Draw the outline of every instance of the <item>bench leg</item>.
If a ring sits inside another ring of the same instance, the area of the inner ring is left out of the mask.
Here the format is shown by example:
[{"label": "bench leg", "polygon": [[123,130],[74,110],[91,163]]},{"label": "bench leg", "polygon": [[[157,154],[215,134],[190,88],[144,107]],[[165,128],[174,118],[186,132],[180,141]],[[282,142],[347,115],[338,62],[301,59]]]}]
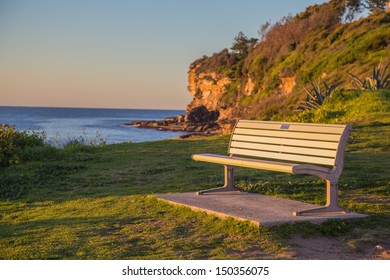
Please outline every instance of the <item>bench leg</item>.
[{"label": "bench leg", "polygon": [[197,192],[197,195],[201,195],[209,193],[227,192],[232,191],[238,191],[238,189],[234,187],[234,176],[233,167],[231,166],[224,165],[224,180],[225,182],[223,187],[214,188],[202,191]]},{"label": "bench leg", "polygon": [[294,212],[293,213],[294,216],[317,215],[315,214],[344,214],[349,212],[348,210],[338,205],[338,182],[331,182],[327,180],[326,182],[327,186],[327,202],[325,206],[317,208],[306,210]]}]

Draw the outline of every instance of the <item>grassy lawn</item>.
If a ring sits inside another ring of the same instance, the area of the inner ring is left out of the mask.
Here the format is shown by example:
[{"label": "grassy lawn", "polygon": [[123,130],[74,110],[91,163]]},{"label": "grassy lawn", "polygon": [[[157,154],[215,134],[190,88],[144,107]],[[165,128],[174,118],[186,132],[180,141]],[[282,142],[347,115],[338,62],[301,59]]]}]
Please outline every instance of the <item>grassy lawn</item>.
[{"label": "grassy lawn", "polygon": [[[112,145],[96,148],[83,148],[55,151],[44,161],[33,161],[20,165],[15,165],[2,170],[1,185],[2,199],[0,203],[0,259],[232,259],[249,259],[278,258],[288,245],[288,236],[295,232],[342,236],[346,247],[357,251],[368,242],[374,245],[382,240],[390,241],[390,207],[389,203],[390,175],[387,169],[390,161],[389,143],[390,125],[358,127],[353,133],[346,155],[346,166],[340,182],[340,203],[352,210],[370,214],[369,218],[358,221],[335,221],[321,225],[302,224],[259,229],[247,223],[230,219],[224,220],[201,213],[195,213],[183,207],[175,207],[155,199],[151,194],[166,192],[183,192],[194,191],[222,184],[222,168],[216,165],[193,162],[190,158],[191,153],[206,151],[221,153],[225,152],[228,141],[227,137],[192,140],[170,140],[146,143]],[[292,176],[287,174],[257,171],[249,169],[239,169],[236,173],[238,185],[247,190],[320,204],[324,203],[324,182],[309,176]]]},{"label": "grassy lawn", "polygon": [[[370,214],[368,218],[354,221],[331,220],[320,225],[304,223],[267,228],[258,228],[248,223],[229,219],[224,220],[202,213],[193,212],[186,208],[169,205],[154,198],[152,194],[174,192],[190,192],[217,186],[223,183],[222,166],[191,161],[191,154],[201,152],[226,153],[229,138],[225,136],[185,140],[170,140],[141,143],[128,143],[95,147],[75,145],[60,150],[44,146],[26,150],[24,157],[31,159],[23,163],[0,168],[0,259],[271,259],[286,258],[285,252],[291,249],[291,237],[297,234],[304,236],[324,236],[338,239],[346,251],[365,254],[366,249],[379,245],[390,248],[390,128],[389,113],[385,112],[372,123],[355,125],[346,151],[345,168],[340,180],[340,204],[354,211]],[[236,185],[245,190],[319,204],[325,204],[325,183],[314,177],[293,175],[247,169],[236,169]]]},{"label": "grassy lawn", "polygon": [[282,244],[270,230],[257,228],[249,224],[230,219],[224,220],[201,213],[195,213],[184,207],[175,207],[154,198],[151,194],[165,192],[195,191],[222,182],[221,168],[199,165],[190,159],[190,153],[209,149],[221,152],[225,149],[227,137],[219,137],[214,139],[192,140],[185,141],[171,140],[146,143],[111,145],[97,148],[83,147],[77,149],[59,150],[48,156],[46,161],[35,161],[9,167],[3,171],[1,182],[2,199],[0,203],[0,258],[6,259],[185,259],[274,258],[276,253],[282,250]]}]

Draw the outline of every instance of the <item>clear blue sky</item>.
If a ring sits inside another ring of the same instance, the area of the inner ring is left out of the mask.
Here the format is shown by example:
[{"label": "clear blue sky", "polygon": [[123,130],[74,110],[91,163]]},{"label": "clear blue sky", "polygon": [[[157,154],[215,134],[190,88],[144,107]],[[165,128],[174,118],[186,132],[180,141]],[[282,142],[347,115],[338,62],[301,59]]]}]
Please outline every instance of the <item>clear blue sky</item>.
[{"label": "clear blue sky", "polygon": [[296,1],[226,0],[158,0],[62,0],[0,0],[0,106],[96,107],[119,108],[184,109],[192,97],[187,91],[187,73],[189,64],[198,58],[230,47],[235,36],[241,31],[250,37],[258,37],[258,27],[269,19],[273,22],[290,13],[295,14],[315,3],[323,3],[323,0]]}]

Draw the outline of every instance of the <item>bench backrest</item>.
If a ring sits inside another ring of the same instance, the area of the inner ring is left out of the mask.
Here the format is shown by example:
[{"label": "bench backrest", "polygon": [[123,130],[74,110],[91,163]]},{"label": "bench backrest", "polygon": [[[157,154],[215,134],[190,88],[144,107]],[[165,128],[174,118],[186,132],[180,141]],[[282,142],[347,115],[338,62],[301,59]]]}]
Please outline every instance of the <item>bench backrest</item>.
[{"label": "bench backrest", "polygon": [[315,164],[335,166],[339,164],[342,169],[344,151],[351,127],[347,125],[313,124],[284,122],[274,122],[239,120],[233,130],[228,152],[231,155],[241,155],[245,156],[296,162],[302,162]]}]

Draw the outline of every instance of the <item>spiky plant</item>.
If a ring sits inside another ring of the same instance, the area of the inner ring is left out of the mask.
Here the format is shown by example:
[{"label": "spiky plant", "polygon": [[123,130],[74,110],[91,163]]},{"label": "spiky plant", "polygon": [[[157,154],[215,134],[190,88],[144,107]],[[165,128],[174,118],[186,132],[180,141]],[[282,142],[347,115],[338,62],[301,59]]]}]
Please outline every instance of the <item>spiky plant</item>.
[{"label": "spiky plant", "polygon": [[364,79],[360,79],[355,75],[351,73],[347,72],[347,74],[353,78],[353,81],[357,86],[360,90],[374,90],[385,89],[389,84],[390,86],[390,73],[387,73],[387,70],[390,64],[390,61],[386,64],[382,72],[381,69],[381,60],[378,65],[379,66],[374,65],[372,76],[373,77],[367,77]]},{"label": "spiky plant", "polygon": [[320,85],[320,82],[317,82],[316,84],[311,81],[309,81],[312,87],[312,92],[307,89],[307,88],[303,86],[304,91],[308,94],[307,95],[306,100],[301,102],[298,107],[298,110],[305,110],[316,109],[321,106],[327,97],[331,96],[331,95],[334,91],[342,82],[343,81],[333,84],[330,86],[325,82],[323,82],[324,88],[322,89]]}]

